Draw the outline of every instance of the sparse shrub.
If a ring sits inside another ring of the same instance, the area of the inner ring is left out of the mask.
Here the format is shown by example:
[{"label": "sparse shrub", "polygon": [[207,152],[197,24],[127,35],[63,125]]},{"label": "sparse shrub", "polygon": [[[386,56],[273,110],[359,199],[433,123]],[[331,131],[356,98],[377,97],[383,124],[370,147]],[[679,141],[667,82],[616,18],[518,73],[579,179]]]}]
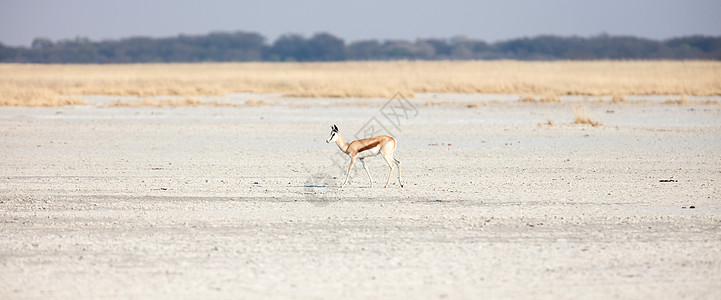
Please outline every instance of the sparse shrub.
[{"label": "sparse shrub", "polygon": [[625,96],[617,94],[614,94],[612,97],[611,102],[614,103],[624,103],[628,102],[628,101]]},{"label": "sparse shrub", "polygon": [[546,95],[539,98],[538,98],[531,96],[526,95],[519,98],[518,102],[535,103],[561,103],[562,101],[558,96],[554,95]]},{"label": "sparse shrub", "polygon": [[174,107],[185,106],[235,106],[230,103],[217,100],[210,102],[203,102],[202,100],[195,98],[186,98],[182,100],[172,99],[159,100],[151,98],[146,98],[139,101],[134,101],[118,100],[109,105],[115,107],[166,107],[170,106]]},{"label": "sparse shrub", "polygon": [[138,101],[134,101],[118,100],[111,104],[110,105],[110,106],[119,107],[132,107],[153,106],[160,106],[160,104],[157,100],[151,99],[145,99]]},{"label": "sparse shrub", "polygon": [[213,101],[207,104],[211,105],[209,106],[235,106],[235,105],[226,101],[224,101],[216,99],[216,100]]},{"label": "sparse shrub", "polygon": [[445,105],[447,102],[444,100],[428,100],[427,102],[426,100],[425,106],[438,106]]},{"label": "sparse shrub", "polygon": [[537,102],[536,98],[532,96],[526,95],[525,95],[518,99],[519,102],[533,102],[533,103]]},{"label": "sparse shrub", "polygon": [[562,101],[560,98],[555,95],[548,95],[541,97],[538,101],[538,102],[547,103],[561,103]]},{"label": "sparse shrub", "polygon": [[203,103],[200,99],[194,98],[185,98],[182,102],[182,104],[180,105],[175,105],[178,106],[196,106],[203,105]]},{"label": "sparse shrub", "polygon": [[258,100],[258,101],[252,98],[245,101],[245,106],[263,106],[267,104],[264,100]]},{"label": "sparse shrub", "polygon": [[556,125],[554,121],[553,120],[549,118],[547,122],[543,123],[538,123],[538,125],[539,127],[544,126],[550,126],[548,127],[554,126]]},{"label": "sparse shrub", "polygon": [[597,121],[592,119],[588,114],[584,107],[580,106],[575,106],[573,107],[573,111],[575,118],[575,124],[585,124],[590,125],[594,127],[602,125],[601,124],[601,123]]},{"label": "sparse shrub", "polygon": [[686,96],[683,96],[679,99],[669,99],[664,102],[664,104],[681,105],[686,105],[690,104]]}]

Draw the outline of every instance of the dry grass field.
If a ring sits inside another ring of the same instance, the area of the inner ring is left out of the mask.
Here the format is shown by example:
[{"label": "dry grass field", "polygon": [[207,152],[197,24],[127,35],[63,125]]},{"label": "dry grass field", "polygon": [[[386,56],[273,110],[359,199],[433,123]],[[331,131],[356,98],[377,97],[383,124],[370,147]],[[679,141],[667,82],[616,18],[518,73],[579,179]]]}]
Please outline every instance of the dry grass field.
[{"label": "dry grass field", "polygon": [[[0,106],[57,106],[85,103],[77,96],[88,95],[106,95],[147,97],[166,96],[192,97],[203,96],[217,96],[235,93],[277,93],[291,97],[389,97],[398,90],[409,96],[418,93],[479,93],[528,95],[539,98],[538,102],[546,102],[564,95],[662,95],[721,96],[721,62],[703,61],[602,61],[570,62],[470,61],[393,61],[386,62],[288,63],[143,64],[139,65],[38,65],[0,64]],[[178,105],[195,105],[196,101],[178,101]]]}]

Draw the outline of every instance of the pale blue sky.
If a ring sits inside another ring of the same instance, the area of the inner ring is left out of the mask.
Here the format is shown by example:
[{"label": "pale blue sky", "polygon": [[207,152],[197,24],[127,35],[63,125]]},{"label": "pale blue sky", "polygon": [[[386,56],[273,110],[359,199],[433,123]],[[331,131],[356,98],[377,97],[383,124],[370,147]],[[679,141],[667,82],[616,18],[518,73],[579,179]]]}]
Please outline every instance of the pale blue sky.
[{"label": "pale blue sky", "polygon": [[459,35],[491,42],[513,38],[544,34],[593,36],[604,32],[613,35],[631,35],[656,39],[695,34],[721,36],[721,0],[603,0],[585,1],[563,0],[528,1],[511,0],[501,1],[410,1],[324,1],[313,0],[295,1],[221,1],[135,0],[113,1],[83,0],[0,0],[0,43],[13,46],[29,45],[34,37],[48,37],[54,40],[83,36],[95,40],[124,38],[134,36],[166,37],[181,34],[203,34],[213,31],[250,31],[262,34],[270,41],[285,33],[298,33],[309,36],[317,32],[328,32],[349,41],[365,39],[413,39],[435,37],[444,38]]}]

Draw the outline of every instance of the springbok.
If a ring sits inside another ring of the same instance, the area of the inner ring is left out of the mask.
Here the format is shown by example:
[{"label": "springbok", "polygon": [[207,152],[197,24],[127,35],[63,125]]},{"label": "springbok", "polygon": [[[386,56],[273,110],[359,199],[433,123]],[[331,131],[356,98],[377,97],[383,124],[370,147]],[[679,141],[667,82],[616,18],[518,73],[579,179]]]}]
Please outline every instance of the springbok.
[{"label": "springbok", "polygon": [[356,157],[360,160],[364,168],[368,175],[370,182],[370,189],[373,185],[373,180],[370,173],[365,164],[364,159],[376,155],[381,154],[390,167],[390,171],[385,188],[389,185],[394,168],[397,164],[398,168],[398,181],[400,186],[403,187],[401,180],[401,169],[400,162],[392,156],[397,144],[394,138],[386,135],[367,138],[353,141],[349,143],[345,142],[338,130],[337,126],[333,124],[330,135],[326,142],[335,142],[341,151],[350,156],[350,164],[344,181],[341,188],[347,183],[349,175],[355,161]]}]

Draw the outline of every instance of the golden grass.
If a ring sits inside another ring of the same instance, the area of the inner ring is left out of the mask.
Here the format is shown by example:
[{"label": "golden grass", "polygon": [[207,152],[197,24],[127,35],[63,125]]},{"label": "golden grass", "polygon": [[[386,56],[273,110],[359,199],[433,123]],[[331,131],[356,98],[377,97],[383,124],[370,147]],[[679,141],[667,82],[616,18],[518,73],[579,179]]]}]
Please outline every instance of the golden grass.
[{"label": "golden grass", "polygon": [[601,103],[609,103],[618,104],[628,103],[632,102],[628,100],[624,95],[614,94],[613,94],[610,99],[603,98],[597,99],[594,101]]},{"label": "golden grass", "polygon": [[85,95],[105,95],[147,97],[167,96],[188,97],[225,95],[231,93],[277,93],[294,97],[390,97],[397,91],[410,98],[415,93],[474,93],[536,95],[586,95],[593,96],[616,95],[670,95],[721,96],[721,62],[707,61],[573,61],[551,62],[489,61],[391,61],[385,62],[283,63],[227,63],[171,64],[89,65],[48,65],[0,64],[0,105],[60,105],[76,103],[71,97]]},{"label": "golden grass", "polygon": [[109,106],[116,107],[166,107],[189,106],[213,106],[217,107],[222,106],[230,106],[234,107],[249,106],[263,106],[267,104],[264,100],[247,99],[243,104],[238,104],[217,100],[205,102],[196,98],[186,98],[182,100],[177,100],[167,99],[163,100],[149,99],[145,99],[138,101],[132,101],[118,100],[110,104]]},{"label": "golden grass", "polygon": [[534,103],[537,101],[535,97],[527,95],[524,95],[518,99],[519,102]]},{"label": "golden grass", "polygon": [[525,95],[527,96],[523,96],[517,100],[521,102],[534,103],[562,103],[562,101],[558,96],[552,95],[545,95],[538,98],[537,98],[533,96]]},{"label": "golden grass", "polygon": [[601,123],[597,121],[592,119],[587,112],[584,107],[577,105],[573,107],[573,111],[575,118],[575,124],[585,124],[590,125],[594,127],[602,125],[601,124]]},{"label": "golden grass", "polygon": [[428,100],[425,102],[425,106],[442,106],[450,104],[450,103],[444,100]]},{"label": "golden grass", "polygon": [[687,96],[682,96],[679,98],[672,98],[668,99],[663,102],[665,104],[684,106],[698,105],[715,106],[721,105],[721,104],[718,100],[714,100],[708,99],[704,101],[702,100],[698,101],[694,101],[688,100]]},{"label": "golden grass", "polygon": [[120,106],[127,107],[142,107],[146,106],[151,107],[157,107],[180,106],[199,106],[204,104],[201,100],[193,98],[188,98],[181,100],[168,100],[144,99],[140,101],[131,101],[119,100],[109,105],[111,106],[120,107]]},{"label": "golden grass", "polygon": [[543,126],[552,127],[556,125],[556,124],[553,120],[549,118],[547,122],[543,123],[538,122],[540,123],[536,124],[540,127],[545,127]]},{"label": "golden grass", "polygon": [[613,103],[624,103],[628,102],[627,98],[626,97],[622,95],[614,94],[611,99],[610,102]]},{"label": "golden grass", "polygon": [[669,99],[665,101],[664,100],[664,104],[683,105],[689,105],[690,103],[688,99],[684,96],[680,97],[682,98],[674,99]]},{"label": "golden grass", "polygon": [[29,86],[21,85],[10,82],[0,82],[0,106],[49,106],[80,105],[86,104],[83,100],[76,97],[63,96],[43,86]]}]

